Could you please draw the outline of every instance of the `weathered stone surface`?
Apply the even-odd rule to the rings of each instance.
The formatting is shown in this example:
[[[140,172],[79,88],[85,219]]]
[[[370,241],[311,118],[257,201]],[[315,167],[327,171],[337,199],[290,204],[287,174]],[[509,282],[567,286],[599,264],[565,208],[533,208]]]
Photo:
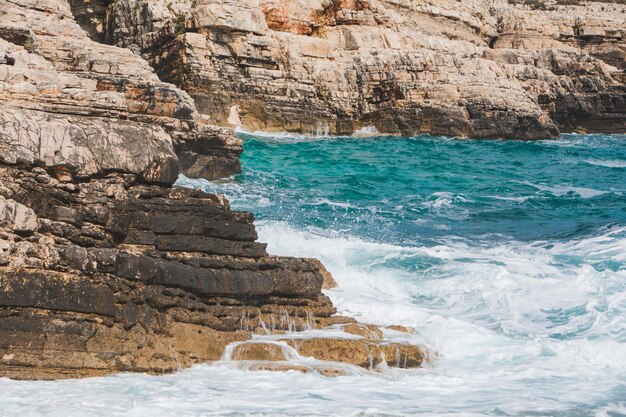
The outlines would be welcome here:
[[[322,289],[331,289],[337,287],[337,284],[332,275],[324,266],[322,263],[316,260],[312,260],[318,264],[323,277],[323,280]]]
[[[404,333],[410,334],[414,334],[415,333],[415,329],[411,327],[404,326],[398,325],[391,325],[386,327],[388,329],[399,332]]]
[[[180,169],[209,179],[240,172],[238,158],[242,144],[229,131],[207,126],[197,112],[189,95],[170,84],[161,82],[147,63],[130,51],[90,41],[72,17],[72,10],[76,11],[79,1],[72,1],[73,10],[67,1],[55,0],[38,1],[36,5],[25,0],[0,3],[0,56],[6,57],[0,67],[0,98],[4,104],[0,112],[0,161],[10,164],[35,164],[48,167],[64,167],[68,174],[83,177],[93,176],[102,172],[129,172],[140,176],[146,181],[170,184],[176,180]],[[88,13],[97,14],[104,4],[81,8],[83,27],[98,17],[88,18]],[[185,154],[185,161],[181,165],[174,148]],[[207,145],[202,148],[194,143]]]
[[[283,347],[277,344],[263,343],[257,343],[251,342],[249,343],[243,343],[238,345],[233,349],[232,356],[233,360],[272,361],[282,361],[287,360],[287,358],[283,351]]]
[[[263,34],[267,32],[267,26],[264,15],[259,8],[259,0],[196,0],[193,11],[194,26],[200,29],[215,29],[231,31],[248,32],[258,34]]]
[[[18,233],[32,233],[36,231],[38,227],[37,218],[33,210],[12,200],[8,200],[2,196],[0,196],[0,224],[4,224],[5,226]]]
[[[78,275],[26,269],[4,269],[0,278],[0,285],[2,289],[0,293],[0,305],[14,307],[30,307],[47,310],[73,311],[83,313],[88,313],[114,317],[115,313],[112,291],[108,287],[98,284]]]
[[[362,339],[310,338],[312,339],[281,339],[297,351],[301,356],[309,356],[319,360],[347,363],[370,369],[385,361],[390,367],[409,368],[419,367],[428,360],[428,352],[422,348],[414,345],[397,343],[378,343]]]
[[[382,332],[375,326],[370,325],[348,324],[341,327],[347,334],[343,337],[334,333],[332,337],[322,337],[304,334],[295,336],[286,335],[277,341],[274,336],[260,336],[250,341],[236,342],[226,348],[225,359],[231,361],[246,362],[241,364],[245,369],[280,370],[295,370],[301,372],[319,372],[328,376],[335,376],[362,371],[357,368],[339,365],[339,363],[351,365],[373,371],[379,370],[385,366],[399,368],[416,368],[431,360],[431,353],[428,349],[405,343],[392,342],[383,339]],[[350,337],[350,333],[355,334],[360,337]],[[367,331],[360,335],[362,329]]]
[[[187,0],[178,0],[167,3],[125,0],[110,4],[108,34],[111,43],[132,47],[149,60],[161,78],[186,89],[196,101],[198,109],[214,123],[226,126],[238,125],[249,130],[282,130],[309,133],[350,134],[371,126],[383,133],[411,135],[423,132],[466,137],[544,138],[556,136],[561,131],[625,132],[626,128],[626,92],[623,75],[625,57],[626,7],[623,3],[489,0],[482,1],[352,0],[259,0],[240,2],[209,0],[194,3]],[[127,13],[133,7],[144,12]]]
[[[264,362],[255,362],[246,365],[246,369],[258,371],[276,371],[280,372],[293,371],[304,373],[310,373],[315,372],[323,375],[327,377],[334,377],[346,375],[345,369],[343,369],[336,367],[319,365],[319,366],[302,365],[289,363],[271,362],[262,361]]]
[[[321,294],[324,270],[313,260],[266,256],[263,245],[257,243],[251,214],[231,211],[223,198],[197,191],[142,184],[122,173],[71,184],[59,182],[42,169],[25,170],[10,166],[0,166],[1,202],[14,208],[4,210],[5,221],[0,224],[0,339],[6,342],[0,348],[0,375],[24,378],[79,376],[124,370],[159,372],[202,361],[220,359],[226,345],[234,341],[249,338],[252,332],[271,327],[272,331],[294,331],[317,325],[315,317],[330,317],[335,311],[328,299]],[[194,244],[195,239],[213,239],[222,246],[163,248],[161,237]],[[16,207],[29,214],[28,221],[16,222]],[[174,228],[164,223],[167,215],[175,217]],[[16,229],[15,225],[33,223],[38,226]],[[138,231],[152,234],[152,241],[139,235]],[[251,247],[264,249],[250,252]]]
[[[383,339],[383,333],[381,329],[374,325],[370,325],[357,323],[349,323],[341,326],[342,330],[348,333],[360,336],[366,339],[373,340],[379,340]]]

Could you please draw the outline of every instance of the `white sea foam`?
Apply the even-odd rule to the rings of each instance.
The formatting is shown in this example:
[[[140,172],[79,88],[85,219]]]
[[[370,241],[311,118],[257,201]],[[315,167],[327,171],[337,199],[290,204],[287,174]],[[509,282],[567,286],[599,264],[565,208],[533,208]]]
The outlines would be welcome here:
[[[288,143],[292,142],[326,140],[341,138],[342,136],[337,136],[330,135],[327,129],[319,129],[315,132],[306,133],[302,133],[282,131],[275,132],[255,131],[249,131],[240,127],[236,129],[236,134],[241,134],[248,135],[274,142],[283,142]],[[347,138],[350,136],[344,136],[343,137]]]
[[[578,195],[583,198],[590,198],[604,194],[608,193],[609,191],[598,190],[589,188],[582,187],[564,186],[565,185],[548,186],[540,184],[536,184],[526,181],[524,181],[519,183],[521,183],[535,188],[543,191],[547,191],[555,195],[560,196],[565,195],[569,193],[574,193]]]
[[[552,416],[585,415],[614,416],[624,412],[626,396],[626,269],[603,267],[606,262],[624,263],[626,251],[626,228],[608,229],[597,237],[564,243],[512,242],[497,246],[476,246],[457,240],[430,247],[407,247],[373,242],[316,230],[298,230],[281,222],[259,222],[260,239],[269,242],[269,251],[275,254],[320,257],[334,275],[340,287],[327,292],[341,312],[365,322],[414,326],[419,331],[410,340],[427,345],[441,353],[441,358],[425,370],[383,370],[381,374],[365,372],[336,378],[293,372],[245,371],[227,361],[163,376],[122,375],[78,381],[46,382],[17,382],[0,379],[0,416],[149,416],[270,415],[360,416],[451,415],[516,415],[531,412]],[[418,270],[397,267],[397,262],[428,265]]]
[[[584,161],[587,163],[593,165],[611,168],[626,168],[626,161],[618,160],[597,160],[589,159]]]
[[[528,196],[519,196],[515,197],[505,196],[486,196],[486,197],[499,200],[506,201],[513,201],[517,202],[522,203],[526,201],[530,198],[532,197]]]
[[[310,204],[317,205],[325,205],[342,208],[347,209],[354,208],[358,208],[354,205],[349,203],[339,202],[332,201],[326,198],[320,198],[315,200]]]
[[[463,319],[472,324],[491,329],[491,324],[498,324],[497,333],[506,335],[531,337],[557,335],[561,332],[580,332],[579,336],[591,335],[602,336],[601,322],[608,317],[619,318],[618,311],[626,311],[626,305],[620,302],[626,293],[626,268],[615,271],[601,267],[604,262],[626,263],[626,231],[622,229],[611,230],[600,236],[577,241],[550,245],[546,242],[520,243],[490,247],[476,247],[457,241],[431,247],[406,247],[370,242],[350,237],[329,237],[304,231],[297,231],[282,223],[260,222],[259,227],[260,239],[270,242],[269,252],[295,256],[307,253],[320,258],[335,275],[340,288],[329,293],[341,298],[337,300],[340,308],[350,308],[348,302],[386,298],[380,305],[392,308],[400,301],[413,305],[411,311],[422,315],[432,313],[454,319]],[[374,319],[390,324],[404,318],[392,314],[370,313],[352,308],[350,312],[370,321]],[[431,266],[416,272],[393,267],[393,262],[412,261],[424,261]],[[613,303],[614,309],[593,308],[600,303]],[[582,310],[568,317],[566,310],[577,308]],[[416,296],[421,302],[413,303]]]
[[[587,373],[608,370],[620,375],[622,385],[626,368],[626,268],[615,271],[600,267],[603,262],[613,261],[623,265],[626,259],[626,229],[612,229],[598,237],[550,245],[546,242],[516,243],[493,247],[475,247],[458,241],[432,247],[405,247],[369,242],[350,237],[330,238],[295,230],[284,224],[272,222],[259,224],[261,239],[270,242],[269,250],[279,254],[316,256],[323,260],[339,284],[339,288],[328,292],[342,314],[353,315],[366,322],[409,325],[419,329],[414,341],[428,344],[442,354],[442,360],[433,368],[449,377],[469,378],[472,373],[490,375],[504,385],[514,383],[519,370],[529,368],[527,377],[543,381],[564,378],[581,379],[574,382],[582,384]],[[437,261],[435,265],[417,273],[386,266],[410,258],[425,258]],[[607,384],[601,377],[586,388],[599,390]]]
[[[424,202],[420,203],[420,206],[430,210],[441,215],[445,214],[448,218],[455,219],[463,219],[468,217],[469,210],[462,208],[458,203],[471,203],[471,200],[462,195],[449,192],[435,192],[428,197]],[[435,228],[439,228],[446,225],[439,225]]]
[[[375,126],[367,126],[362,128],[361,128],[354,132],[352,136],[355,137],[364,138],[376,136],[380,136],[380,132],[378,130]]]
[[[321,125],[314,131],[302,133],[283,131],[274,132],[258,131],[250,131],[240,127],[236,128],[236,133],[253,136],[259,138],[273,142],[287,143],[298,142],[306,142],[322,140],[331,140],[355,138],[361,138],[382,137],[375,126],[367,126],[359,129],[350,135],[331,135],[328,126]],[[403,138],[402,136],[394,135],[384,135],[384,137],[393,138]],[[456,140],[455,138],[440,138],[443,140]]]
[[[367,322],[411,325],[418,329],[413,341],[430,345],[443,355],[430,369],[410,371],[388,370],[379,375],[365,373],[330,379],[317,374],[249,372],[225,363],[203,366],[168,376],[125,375],[81,381],[16,383],[0,379],[0,416],[141,416],[266,415],[438,415],[514,414],[543,410],[544,415],[570,415],[572,409],[600,404],[596,416],[611,416],[623,410],[626,364],[626,345],[609,335],[614,329],[624,329],[626,272],[595,269],[589,263],[623,259],[625,251],[624,229],[610,230],[596,238],[547,246],[544,242],[516,243],[498,247],[477,247],[458,242],[432,247],[405,247],[370,242],[351,237],[331,237],[294,229],[283,223],[263,222],[258,227],[262,239],[270,242],[270,251],[287,255],[320,256],[341,286],[328,292],[342,313],[352,314]],[[549,336],[553,326],[542,311],[566,309],[583,305],[584,315],[591,317],[591,327],[574,320],[563,325],[565,330],[581,333],[565,341]],[[422,256],[441,261],[423,273],[412,273],[388,266],[390,261],[409,261]],[[562,266],[562,255],[574,260]],[[491,326],[499,321],[504,327]]]

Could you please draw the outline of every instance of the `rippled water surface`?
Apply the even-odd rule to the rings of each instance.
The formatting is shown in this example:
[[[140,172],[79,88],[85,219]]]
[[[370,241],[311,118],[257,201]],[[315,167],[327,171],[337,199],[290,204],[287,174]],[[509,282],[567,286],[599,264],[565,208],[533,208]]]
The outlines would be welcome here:
[[[339,282],[339,288],[327,292],[341,312],[370,323],[410,325],[418,330],[413,340],[438,350],[440,358],[427,369],[327,378],[316,374],[247,372],[225,363],[198,367],[168,376],[124,375],[80,381],[18,383],[0,379],[0,416],[155,416],[248,415],[433,415],[626,416],[626,136],[586,135],[539,142],[459,140],[427,137],[410,138],[337,138],[245,137],[244,174],[219,184],[181,178],[180,184],[227,194],[235,208],[255,212],[261,241],[268,242],[270,253],[321,258]]]

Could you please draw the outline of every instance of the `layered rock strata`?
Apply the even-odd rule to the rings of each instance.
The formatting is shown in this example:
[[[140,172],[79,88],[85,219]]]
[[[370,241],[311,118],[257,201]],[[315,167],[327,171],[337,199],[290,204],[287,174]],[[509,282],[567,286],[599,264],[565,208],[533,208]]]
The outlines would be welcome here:
[[[237,361],[246,368],[256,370],[293,370],[303,372],[315,371],[327,376],[338,376],[363,372],[362,368],[377,370],[386,367],[409,368],[420,367],[424,363],[432,359],[424,348],[406,343],[381,343],[384,334],[394,330],[389,328],[383,330],[375,326],[350,323],[332,326],[331,337],[320,337],[319,331],[313,335],[309,335],[306,331],[296,335],[274,336],[260,336],[246,342],[235,342],[228,346],[225,355],[228,360]],[[338,338],[337,330],[346,332]]]
[[[223,197],[171,186],[181,172],[210,179],[238,172],[241,146],[230,130],[208,125],[187,93],[159,80],[145,61],[128,50],[91,41],[86,34],[97,37],[99,31],[84,32],[73,18],[77,1],[53,0],[4,0],[0,2],[0,244],[0,377],[25,378],[60,378],[100,375],[119,371],[168,372],[197,363],[218,360],[257,333],[279,334],[286,347],[300,330],[347,324],[353,325],[316,343],[312,340],[294,350],[323,361],[338,360],[370,368],[393,356],[390,366],[419,366],[428,357],[425,350],[402,343],[385,341],[368,333],[354,336],[354,320],[334,316],[336,310],[320,289],[333,280],[318,260],[269,256],[264,244],[258,242],[251,213],[232,211]],[[87,13],[97,9],[83,8],[78,20],[86,25],[98,21]],[[256,369],[271,369],[266,357],[255,360]],[[340,346],[342,354],[329,356],[328,344]],[[331,372],[328,363],[325,368],[307,367],[298,370]],[[276,356],[276,369],[288,369],[282,357]],[[250,355],[227,358],[250,363]],[[369,363],[362,360],[364,352],[371,352]]]
[[[3,101],[0,118],[5,137],[0,158],[3,162],[35,164],[48,167],[63,166],[79,178],[87,178],[102,172],[121,171],[139,175],[146,181],[172,184],[179,171],[209,179],[226,176],[240,172],[241,144],[229,130],[207,125],[187,93],[159,80],[145,61],[128,50],[92,42],[74,20],[68,2],[51,0],[29,1],[4,0],[0,4],[0,97]]]
[[[374,127],[381,133],[411,135],[422,133],[467,137],[542,138],[557,136],[560,131],[626,132],[626,90],[624,86],[626,7],[623,2],[478,0],[465,1],[443,0],[247,0],[243,1],[221,0],[116,0],[107,7],[106,17],[87,28],[105,41],[143,53],[162,79],[177,84],[193,96],[201,113],[209,116],[213,123],[255,130],[332,134],[349,134]]]
[[[315,325],[314,317],[327,318],[335,312],[329,300],[320,293],[323,278],[319,262],[311,260],[269,257],[263,244],[255,242],[256,235],[250,214],[230,211],[227,202],[219,197],[189,190],[137,183],[134,177],[127,174],[114,174],[82,182],[60,182],[41,168],[30,172],[5,166],[0,173],[2,199],[0,205],[3,228],[0,263],[0,374],[19,377],[77,375],[126,370],[157,372],[174,370],[193,363],[220,359],[226,345],[233,341],[246,339],[266,322],[278,330],[297,329]]]

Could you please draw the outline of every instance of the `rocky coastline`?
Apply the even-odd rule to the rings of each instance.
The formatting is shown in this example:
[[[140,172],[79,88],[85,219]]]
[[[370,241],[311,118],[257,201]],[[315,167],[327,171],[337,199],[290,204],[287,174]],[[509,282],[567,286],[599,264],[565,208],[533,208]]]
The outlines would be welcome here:
[[[543,0],[526,1],[502,0],[308,0],[203,0],[147,1],[143,0],[93,1],[86,7],[81,0],[72,2],[83,26],[93,37],[140,53],[155,69],[161,79],[175,84],[194,97],[198,110],[220,126],[240,126],[249,131],[284,131],[311,134],[349,135],[364,131],[410,136],[422,133],[461,137],[538,139],[558,136],[560,132],[592,132],[623,133],[626,129],[626,91],[624,86],[626,5],[622,2]]]
[[[344,372],[333,367],[333,360],[370,368],[386,359],[394,366],[420,366],[427,354],[423,348],[403,343],[386,343],[379,329],[358,324],[353,319],[335,316],[335,308],[321,290],[333,280],[318,260],[270,256],[258,241],[251,213],[232,211],[224,197],[172,186],[180,173],[211,179],[239,173],[241,144],[230,129],[208,125],[187,93],[159,80],[146,61],[129,50],[95,42],[77,25],[68,2],[59,0],[13,0],[0,2],[0,176],[0,376],[21,379],[49,379],[93,376],[123,371],[161,373],[223,358],[242,361],[257,369],[317,370],[330,375]],[[293,340],[294,332],[332,326],[341,336]],[[319,364],[295,365],[287,360],[290,353],[319,359]],[[280,336],[269,341],[249,340],[256,334]]]
[[[240,361],[251,369],[317,371],[330,376],[347,372],[339,363],[371,369],[384,362],[389,366],[420,367],[434,355],[427,348],[385,339],[388,332],[409,333],[404,327],[382,329],[340,316],[322,289],[333,285],[333,279],[318,260],[271,256],[257,239],[253,214],[233,211],[224,197],[173,186],[179,174],[211,180],[239,173],[242,145],[232,129],[352,134],[367,127],[389,134],[427,133],[468,137],[512,137],[533,139],[557,136],[560,131],[625,131],[624,40],[626,6],[618,3],[550,4],[545,10],[502,1],[438,2],[358,0],[313,1],[147,0],[0,0],[0,315],[0,378],[41,379],[84,377],[125,371],[161,373],[219,359]],[[296,356],[313,357],[317,362],[293,363]]]

